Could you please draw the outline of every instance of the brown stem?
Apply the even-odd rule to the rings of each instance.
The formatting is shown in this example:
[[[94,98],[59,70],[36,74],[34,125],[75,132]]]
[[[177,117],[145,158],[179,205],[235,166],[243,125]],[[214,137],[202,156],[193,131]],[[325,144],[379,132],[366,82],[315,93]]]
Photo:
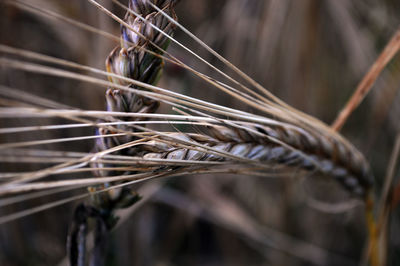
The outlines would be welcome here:
[[[383,70],[400,49],[400,27],[393,36],[382,52],[361,81],[358,85],[356,90],[350,99],[345,106],[341,111],[334,122],[331,127],[336,131],[340,131],[343,126],[348,118],[351,114],[359,105],[370,90]]]

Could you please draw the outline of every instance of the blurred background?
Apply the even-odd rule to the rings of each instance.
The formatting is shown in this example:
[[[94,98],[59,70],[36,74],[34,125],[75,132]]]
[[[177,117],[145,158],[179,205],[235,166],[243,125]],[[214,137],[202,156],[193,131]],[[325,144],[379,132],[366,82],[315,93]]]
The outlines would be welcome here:
[[[121,214],[121,221],[111,236],[107,265],[359,265],[365,247],[366,235],[363,203],[341,211],[337,203],[349,202],[349,195],[333,182],[317,176],[300,176],[294,171],[292,175],[282,179],[227,175],[207,175],[185,176],[147,182],[136,188],[145,198],[135,208]],[[293,106],[330,124],[349,98],[361,79],[400,24],[400,2],[396,0],[219,0],[181,0],[176,10],[180,22],[201,39],[277,96]],[[103,69],[105,59],[116,44],[101,36],[87,32],[57,20],[46,18],[0,3],[0,43],[65,59]],[[341,132],[366,156],[376,177],[376,186],[378,192],[384,178],[396,135],[400,129],[400,57],[396,56],[384,71],[363,103],[352,115]],[[66,239],[74,208],[79,202],[74,202],[14,221],[0,226],[0,266],[30,265],[64,265]],[[1,68],[0,84],[28,92],[78,108],[90,110],[105,110],[104,89],[74,81]],[[254,113],[258,112],[228,97],[186,71],[167,63],[159,86],[205,100]],[[84,0],[24,0],[35,6],[40,6],[119,36],[119,26]],[[0,135],[1,143],[18,141],[92,135],[94,129],[83,129],[36,132],[28,134]],[[388,265],[400,265],[400,214],[398,206],[392,213],[388,238]],[[81,190],[51,196],[0,208],[0,215],[7,214],[82,192]],[[169,51],[187,64],[208,75],[220,79],[219,75],[175,45],[171,45]],[[71,123],[65,119],[0,119],[0,127]],[[237,76],[180,31],[174,37],[229,74]],[[40,146],[44,149],[83,152],[92,151],[93,141],[83,141]],[[1,172],[34,171],[51,165],[43,163],[7,163],[2,152]],[[108,1],[98,1],[121,17],[126,13]],[[170,106],[162,106],[162,112],[172,113]],[[89,176],[81,174],[70,176],[75,178]],[[399,184],[399,170],[394,183]]]

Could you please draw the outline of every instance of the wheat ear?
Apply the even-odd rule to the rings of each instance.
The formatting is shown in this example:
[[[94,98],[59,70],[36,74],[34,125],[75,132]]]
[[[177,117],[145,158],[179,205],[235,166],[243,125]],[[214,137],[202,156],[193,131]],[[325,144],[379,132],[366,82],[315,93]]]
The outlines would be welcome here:
[[[321,125],[314,127],[312,121],[307,121],[307,117],[288,109],[290,119],[284,119],[268,126],[249,123],[245,125],[238,125],[237,120],[229,125],[218,125],[211,123],[205,129],[200,129],[203,133],[194,134],[184,133],[163,133],[149,141],[144,139],[140,145],[127,149],[126,153],[149,159],[156,159],[202,161],[237,161],[245,164],[266,165],[281,165],[299,168],[310,171],[318,171],[335,178],[354,195],[369,200],[373,177],[368,164],[360,152],[341,138]],[[116,48],[107,60],[107,69],[113,73],[139,80],[142,76],[137,66],[137,55],[130,47],[127,51]],[[154,112],[160,104],[156,101],[150,100],[147,105],[141,102],[147,98],[133,99],[129,93],[124,98],[117,89],[116,93],[108,93],[108,100],[109,110],[116,111],[126,110],[136,112]],[[164,32],[170,33],[172,26],[162,27],[155,17],[146,17],[146,20],[159,29]],[[154,6],[146,5],[149,1],[144,1],[142,6],[138,5],[133,7],[131,3],[129,7],[139,14]],[[167,166],[163,165],[157,169],[153,167],[146,170],[150,171],[174,171],[184,166]],[[134,23],[136,18],[127,14],[125,20],[140,32],[145,31],[146,26],[141,27]],[[122,38],[133,42],[138,39],[137,34],[129,35],[129,30],[123,27]],[[130,85],[112,77],[110,81],[123,85]],[[159,75],[150,72],[150,83],[154,82],[153,77]],[[290,123],[294,118],[301,117],[300,122]],[[110,144],[103,144],[104,148],[109,148]],[[164,47],[163,41],[158,45]],[[162,14],[170,18],[170,14]],[[302,127],[301,121],[305,122]]]
[[[288,110],[278,105],[289,116],[279,115],[283,121],[277,121],[267,126],[254,123],[239,127],[234,122],[230,125],[224,126],[210,124],[206,134],[166,133],[161,137],[147,141],[125,152],[149,158],[171,158],[179,160],[206,161],[235,159],[244,158],[246,163],[274,165],[275,164],[296,167],[311,171],[319,171],[335,178],[354,195],[364,198],[368,193],[374,181],[368,164],[360,152],[336,134],[330,131],[323,125],[313,126],[312,121],[308,121],[301,113]],[[170,9],[165,7],[166,2],[162,1],[161,5],[143,0],[143,1],[129,1],[129,8],[135,12],[127,12],[125,20],[137,33],[122,25],[122,48],[115,48],[107,60],[107,68],[110,72],[141,81],[148,78],[147,83],[153,83],[158,75],[161,60],[142,51],[138,52],[135,47],[130,47],[126,42],[136,42],[139,47],[154,41],[158,47],[165,48],[168,40],[162,32],[170,34],[174,26],[175,13]],[[108,110],[115,111],[126,111],[146,113],[154,112],[160,104],[155,100],[149,100],[145,97],[140,97],[129,92],[125,93],[118,90],[109,90],[107,94]],[[98,145],[105,149],[123,143],[116,138],[101,138]],[[109,80],[121,86],[130,84],[115,77]],[[140,62],[146,55],[152,58],[149,65],[142,66]],[[138,13],[145,17],[145,22],[132,14]],[[138,33],[146,35],[147,40],[139,37]],[[195,150],[190,146],[200,147],[203,151]],[[149,70],[144,76],[139,70]],[[296,121],[296,117],[300,117],[301,121]],[[156,13],[148,14],[156,9]],[[185,139],[186,143],[178,142]],[[145,31],[150,32],[148,37]],[[104,143],[105,141],[116,143]],[[152,24],[150,28],[147,23]]]
[[[106,60],[106,69],[110,73],[152,85],[156,84],[161,74],[164,63],[162,59],[151,53],[146,53],[147,49],[160,53],[153,45],[166,49],[168,45],[168,39],[154,31],[148,24],[154,24],[164,32],[171,35],[175,26],[147,3],[140,1],[129,1],[129,8],[138,12],[147,19],[144,21],[128,12],[124,20],[129,26],[138,31],[133,32],[125,26],[121,25],[121,44],[114,49]],[[79,205],[76,210],[68,239],[68,252],[71,265],[85,265],[86,241],[88,218],[95,218],[96,222],[95,233],[96,243],[92,254],[91,263],[98,264],[105,260],[103,256],[108,231],[117,223],[113,213],[116,209],[130,206],[140,198],[126,187],[109,190],[105,193],[98,193],[93,196],[91,205]],[[111,112],[140,113],[152,113],[159,107],[159,102],[155,100],[127,91],[122,91],[117,88],[110,87],[106,92],[107,110]],[[138,138],[133,135],[124,135],[108,138],[98,138],[95,147],[95,152],[101,152],[111,150],[123,144],[131,142]],[[96,169],[95,174],[101,177],[112,175],[119,175],[119,172],[106,170],[114,168],[114,164],[108,164],[96,161],[92,166]],[[153,1],[157,6],[172,16],[175,16],[173,11],[174,1]],[[125,81],[109,76],[109,81],[119,85],[140,89],[144,89]],[[109,128],[99,128],[96,135],[107,136],[113,133]],[[123,156],[132,155],[128,149],[116,149],[113,154]],[[114,120],[129,122],[141,120],[140,118],[124,117],[118,117]],[[88,188],[94,192],[110,185],[107,183],[103,186]],[[115,127],[121,130],[128,130],[128,126],[120,124]]]

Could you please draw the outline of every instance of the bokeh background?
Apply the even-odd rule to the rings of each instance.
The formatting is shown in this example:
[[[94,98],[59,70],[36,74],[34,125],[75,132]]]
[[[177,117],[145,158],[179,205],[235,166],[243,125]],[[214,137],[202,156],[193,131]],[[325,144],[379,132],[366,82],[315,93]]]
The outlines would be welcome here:
[[[143,184],[137,188],[145,197],[136,208],[124,212],[120,223],[111,236],[107,265],[358,265],[363,256],[366,237],[363,204],[338,212],[338,203],[349,202],[349,196],[336,184],[318,176],[300,176],[294,171],[292,175],[282,179],[270,179],[250,176],[216,175],[182,176]],[[400,24],[400,2],[396,0],[212,0],[181,0],[176,10],[180,22],[213,48],[276,95],[293,106],[330,124],[349,98],[361,79]],[[57,20],[41,17],[0,2],[0,43],[30,50],[104,69],[104,60],[115,44],[101,36],[81,30]],[[352,115],[341,132],[368,158],[376,178],[377,192],[385,175],[395,137],[400,131],[400,57],[396,56],[385,70],[363,103]],[[28,265],[65,265],[65,245],[73,210],[79,202],[74,202],[5,224],[0,225],[0,266]],[[0,84],[19,89],[78,108],[90,110],[104,110],[104,89],[71,80],[43,76],[2,68],[0,74]],[[224,95],[184,70],[167,63],[160,86],[201,99],[255,113],[251,108]],[[84,0],[24,0],[32,5],[42,7],[118,35],[119,26]],[[93,129],[36,132],[27,134],[0,135],[1,143],[34,139],[60,138],[93,134]],[[400,214],[397,206],[390,217],[390,233],[388,237],[388,265],[400,265]],[[32,207],[81,192],[83,190],[59,194],[0,208],[1,215]],[[178,30],[174,37],[230,75],[238,76]],[[174,44],[168,50],[189,65],[213,77],[221,79],[219,75]],[[69,123],[61,119],[1,119],[0,127]],[[1,172],[32,171],[51,165],[43,163],[7,163],[2,152]],[[87,152],[92,151],[93,141],[45,145],[42,149]],[[125,13],[108,1],[99,1],[121,17]],[[170,107],[162,106],[162,112],[172,112]],[[399,170],[394,183],[399,184]]]

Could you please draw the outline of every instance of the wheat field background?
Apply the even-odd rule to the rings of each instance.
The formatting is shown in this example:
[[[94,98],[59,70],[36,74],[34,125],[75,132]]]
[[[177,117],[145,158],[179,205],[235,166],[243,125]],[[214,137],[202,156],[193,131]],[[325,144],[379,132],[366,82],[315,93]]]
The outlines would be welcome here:
[[[124,213],[122,220],[112,234],[106,265],[358,265],[362,259],[367,236],[365,226],[364,205],[359,201],[349,207],[350,197],[339,185],[316,175],[300,175],[296,171],[283,178],[268,178],[222,174],[181,176],[139,184],[136,189],[145,197],[136,208]],[[180,22],[206,43],[281,99],[298,109],[331,124],[379,53],[400,25],[400,2],[396,0],[375,1],[339,0],[230,0],[212,1],[181,0],[176,10]],[[0,2],[0,43],[65,59],[104,70],[104,60],[116,44],[104,37],[84,31],[61,21],[39,16]],[[400,131],[400,61],[397,55],[384,71],[363,103],[350,117],[341,133],[367,157],[376,178],[377,192],[381,187],[396,136]],[[0,225],[0,266],[28,265],[65,265],[65,245],[74,207],[79,203],[75,201]],[[87,83],[18,71],[2,67],[0,74],[0,84],[85,110],[105,110],[104,89]],[[179,67],[166,63],[164,73],[158,86],[211,102],[257,114],[256,110],[223,94]],[[34,6],[39,6],[119,36],[119,26],[85,0],[24,0]],[[94,135],[93,127],[60,130],[40,131],[18,134],[0,134],[1,144],[22,141]],[[6,150],[0,150],[0,172],[16,172],[35,171],[52,164],[44,162],[33,162],[24,154],[12,157]],[[390,218],[388,241],[388,265],[398,265],[400,261],[400,213],[397,205]],[[0,207],[1,216],[81,193],[86,189],[78,189],[71,192],[63,192],[37,199]],[[0,128],[36,125],[64,124],[71,122],[61,118],[53,119],[0,118]],[[32,147],[59,151],[90,152],[95,144],[93,140],[49,144]],[[170,45],[169,52],[196,69],[216,79],[222,79],[219,75],[175,45]],[[236,75],[178,29],[174,37],[229,74]],[[125,12],[109,1],[98,1],[122,18]],[[88,177],[88,173],[70,174],[68,178]],[[163,113],[174,113],[169,106],[160,106]],[[395,184],[399,184],[399,170],[397,170]],[[1,106],[11,103],[0,101]]]

